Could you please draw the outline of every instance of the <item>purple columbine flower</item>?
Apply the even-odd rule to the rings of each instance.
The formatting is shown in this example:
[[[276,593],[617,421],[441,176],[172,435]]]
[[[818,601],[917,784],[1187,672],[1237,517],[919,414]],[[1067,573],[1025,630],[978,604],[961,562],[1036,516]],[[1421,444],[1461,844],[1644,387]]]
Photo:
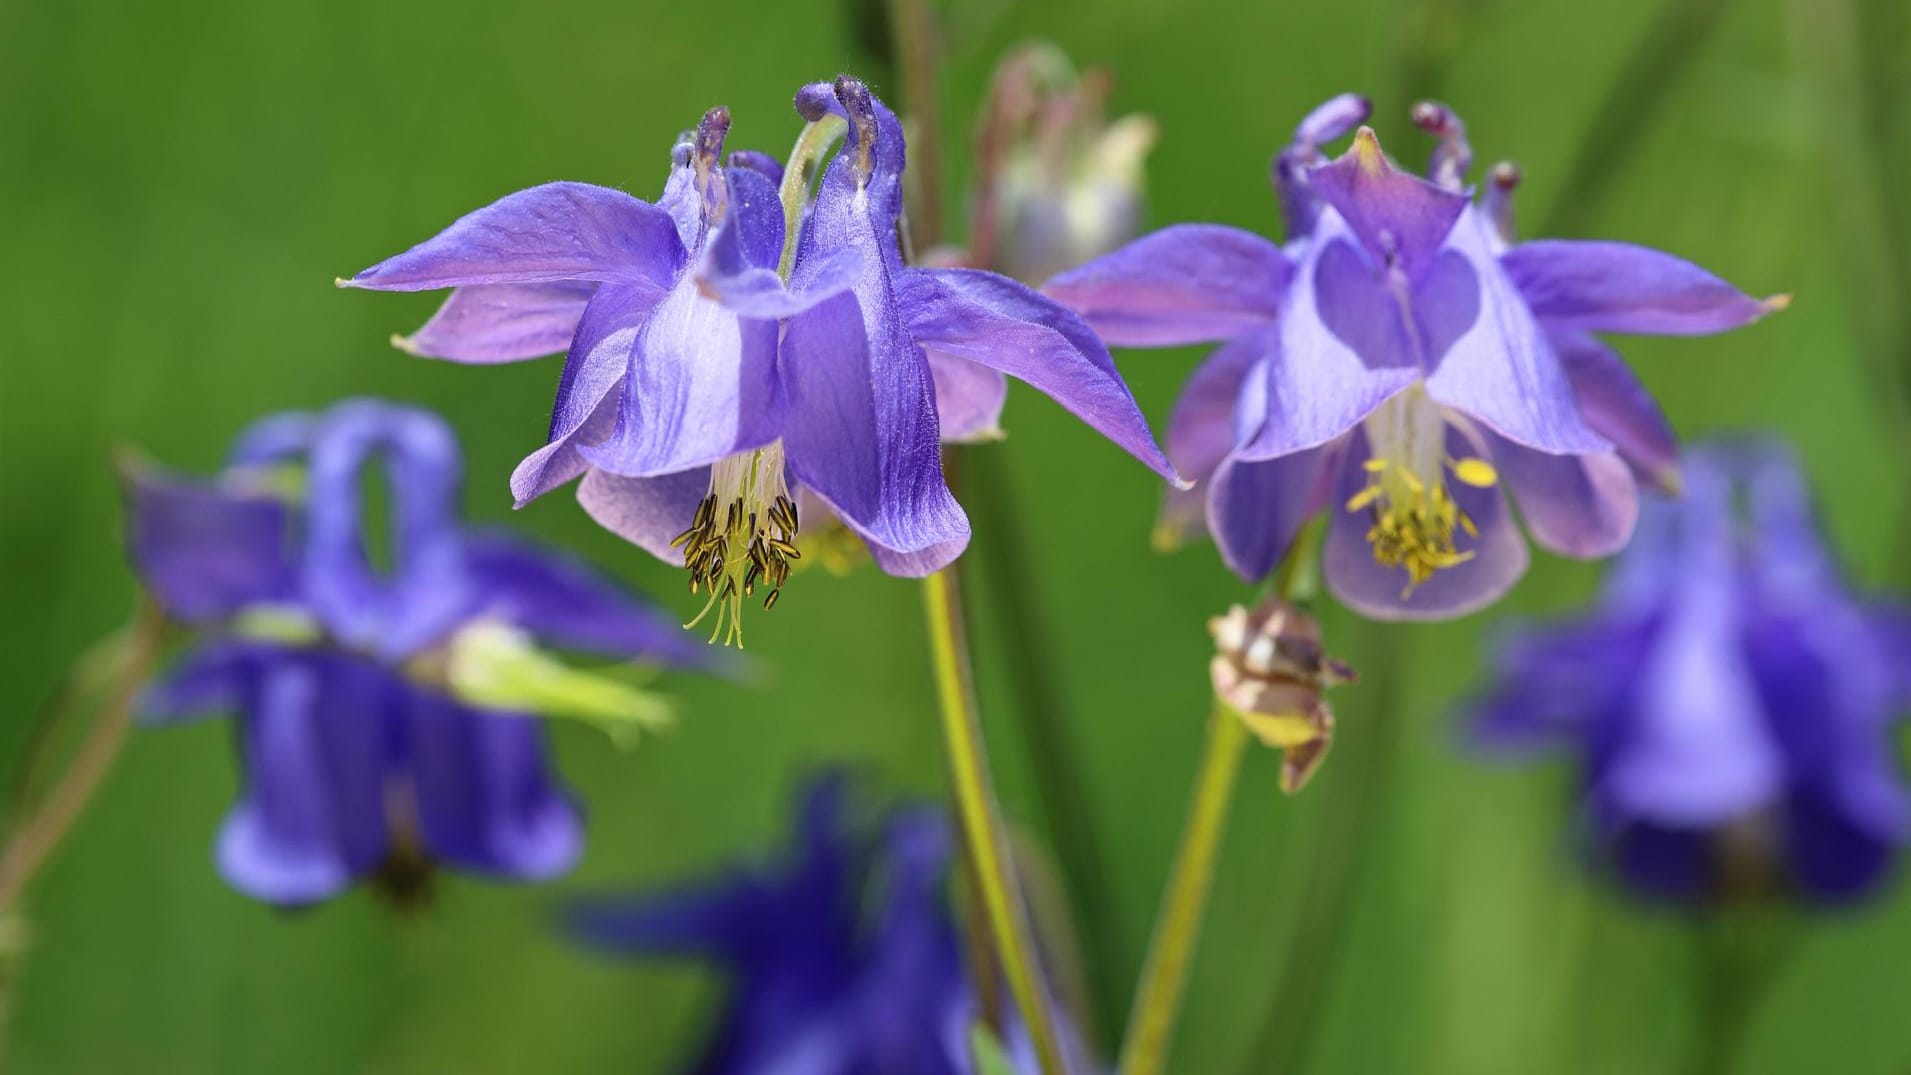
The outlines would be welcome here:
[[[1911,701],[1911,610],[1867,601],[1848,592],[1814,526],[1807,492],[1790,456],[1776,444],[1697,448],[1688,455],[1682,502],[1646,504],[1634,543],[1619,561],[1596,608],[1579,621],[1512,634],[1498,654],[1494,687],[1476,706],[1478,736],[1488,749],[1521,754],[1562,746],[1577,754],[1583,774],[1584,830],[1595,853],[1641,893],[1684,900],[1743,899],[1782,885],[1825,902],[1854,898],[1874,886],[1911,830],[1911,797],[1895,752],[1895,723]]]
[[[970,526],[942,477],[939,442],[993,431],[1009,374],[1036,386],[1166,477],[1174,474],[1100,340],[1067,309],[1004,277],[974,270],[906,268],[897,243],[905,149],[900,123],[854,78],[806,86],[796,104],[811,121],[832,113],[847,120],[847,140],[800,220],[786,223],[777,167],[759,154],[739,154],[718,166],[728,113],[708,113],[656,207],[606,188],[559,182],[514,194],[457,222],[438,236],[341,283],[381,290],[459,289],[407,346],[416,351],[474,362],[511,360],[570,346],[548,445],[521,464],[512,482],[520,503],[585,473],[579,499],[598,522],[663,559],[684,564],[718,616],[713,636],[740,643],[740,603],[760,587],[773,605],[797,557],[798,520],[826,509],[867,545],[879,565],[894,575],[924,575],[949,564],[967,544]],[[787,223],[797,229],[791,264],[783,265]],[[802,169],[790,178],[800,204]]]
[[[636,597],[570,557],[497,534],[463,529],[455,517],[461,459],[451,431],[430,413],[368,400],[342,403],[321,414],[287,414],[264,419],[240,436],[222,473],[208,482],[180,477],[140,462],[127,464],[130,554],[147,588],[171,617],[199,632],[195,646],[147,693],[142,718],[161,723],[222,710],[236,713],[244,788],[217,841],[217,861],[231,885],[259,899],[288,906],[324,900],[371,873],[433,861],[492,876],[539,880],[567,871],[582,847],[579,809],[549,774],[544,729],[528,710],[544,699],[562,708],[584,675],[536,657],[532,640],[647,662],[703,664],[704,653]],[[362,471],[381,459],[390,492],[389,572],[375,568],[364,530]],[[590,680],[592,696],[639,702]]]
[[[966,975],[959,940],[941,893],[951,856],[950,835],[940,815],[920,809],[895,812],[874,840],[848,821],[847,787],[841,778],[823,778],[808,786],[796,812],[793,854],[771,867],[730,869],[704,882],[658,893],[581,901],[570,909],[565,925],[578,940],[599,950],[624,956],[694,958],[718,962],[733,978],[728,1000],[693,1070],[701,1075],[855,1075],[878,1072],[914,1075],[967,1075],[971,1072],[970,1029],[983,1013]],[[1012,1032],[1010,1049],[1019,1070],[1036,1071],[1031,1049]],[[1082,1044],[1071,1037],[1066,1045],[1079,1057]]]
[[[1511,168],[1498,168],[1484,202],[1475,206],[1461,187],[1471,156],[1457,117],[1439,104],[1416,107],[1416,122],[1440,136],[1426,180],[1396,170],[1366,126],[1343,157],[1324,164],[1317,146],[1347,133],[1368,116],[1368,102],[1352,95],[1335,98],[1308,116],[1274,167],[1290,238],[1286,249],[1242,230],[1208,224],[1169,227],[1051,281],[1044,290],[1077,310],[1112,345],[1159,346],[1226,341],[1193,375],[1173,417],[1167,444],[1179,470],[1202,483],[1195,494],[1170,494],[1161,532],[1171,542],[1206,522],[1228,566],[1248,580],[1267,575],[1314,513],[1332,511],[1324,555],[1326,582],[1346,604],[1376,619],[1440,619],[1478,609],[1503,594],[1524,571],[1528,554],[1500,487],[1512,494],[1535,541],[1564,556],[1599,557],[1623,547],[1637,515],[1635,472],[1660,485],[1670,481],[1677,450],[1663,415],[1620,360],[1589,333],[1699,334],[1738,327],[1784,304],[1784,298],[1757,301],[1689,263],[1649,249],[1612,242],[1541,241],[1510,245]]]

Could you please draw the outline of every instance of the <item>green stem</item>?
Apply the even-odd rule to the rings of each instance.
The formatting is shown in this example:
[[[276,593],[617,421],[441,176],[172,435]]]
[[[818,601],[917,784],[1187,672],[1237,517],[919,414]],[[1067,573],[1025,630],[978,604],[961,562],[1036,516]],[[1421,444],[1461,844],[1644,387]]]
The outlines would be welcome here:
[[[994,950],[1036,1051],[1042,1073],[1060,1075],[1064,1070],[1033,938],[1033,931],[1010,856],[1006,834],[992,786],[971,677],[958,582],[952,567],[925,578],[923,595],[944,737],[967,863],[982,900]]]
[[[134,703],[158,656],[167,619],[151,601],[143,598],[133,624],[118,637],[110,689],[83,738],[55,784],[40,803],[15,824],[0,855],[0,913],[10,908],[56,848],[89,802],[114,761],[130,727]]]
[[[1209,719],[1206,745],[1181,843],[1146,960],[1120,1062],[1120,1075],[1157,1075],[1164,1070],[1189,966],[1198,938],[1236,780],[1248,740],[1247,728],[1238,718],[1218,707]]]

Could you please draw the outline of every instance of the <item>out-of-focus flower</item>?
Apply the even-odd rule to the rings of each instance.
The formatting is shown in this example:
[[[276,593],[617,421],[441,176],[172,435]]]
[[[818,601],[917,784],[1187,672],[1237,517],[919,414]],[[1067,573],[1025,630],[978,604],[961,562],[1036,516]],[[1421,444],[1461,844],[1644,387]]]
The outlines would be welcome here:
[[[1152,118],[1133,114],[1108,123],[1103,115],[1111,81],[1105,69],[1091,69],[1078,77],[1066,57],[1050,43],[1032,43],[1012,51],[996,68],[977,141],[977,188],[970,256],[974,263],[1032,283],[1111,251],[1132,238],[1141,224],[1144,161],[1159,133]]]
[[[983,1015],[964,969],[961,947],[941,891],[950,855],[950,835],[940,815],[922,810],[898,811],[874,841],[848,819],[847,787],[840,777],[813,782],[798,807],[792,855],[771,867],[730,869],[698,884],[659,893],[581,901],[570,909],[566,924],[573,935],[592,948],[627,956],[696,958],[718,962],[732,977],[728,1001],[693,1071],[703,1075],[964,1075],[972,1071],[970,1029]],[[1020,1070],[1035,1071],[1028,1045],[1012,1030],[1009,1043]],[[1073,1057],[1081,1054],[1081,1044],[1071,1037],[1065,1044]]]
[[[544,729],[532,713],[565,714],[632,731],[668,719],[663,702],[625,683],[563,666],[536,650],[534,641],[654,664],[707,664],[708,656],[636,597],[567,555],[457,524],[460,454],[450,429],[428,412],[362,399],[316,414],[285,414],[262,420],[239,437],[225,469],[211,481],[188,479],[140,462],[126,463],[130,554],[146,586],[171,617],[196,629],[197,644],[146,694],[143,719],[165,723],[219,710],[236,714],[244,788],[217,841],[217,862],[231,884],[258,899],[286,905],[319,902],[383,867],[426,859],[487,875],[536,880],[566,871],[582,848],[582,817],[548,772]],[[381,459],[389,491],[390,539],[367,535],[363,471]],[[379,547],[391,568],[375,567]]]
[[[1332,739],[1334,716],[1322,696],[1327,687],[1355,681],[1353,669],[1324,653],[1318,623],[1306,611],[1272,596],[1251,610],[1235,604],[1226,615],[1208,621],[1218,651],[1209,665],[1217,700],[1265,744],[1285,751],[1281,787],[1290,794],[1303,787],[1324,760]]]
[[[939,442],[994,430],[1009,373],[1039,388],[1166,477],[1174,474],[1102,343],[1067,309],[1004,277],[973,270],[904,268],[897,243],[905,144],[898,121],[860,82],[846,78],[803,88],[797,108],[812,121],[832,112],[847,121],[848,137],[801,222],[787,281],[780,270],[786,230],[775,165],[759,154],[736,154],[727,169],[717,164],[729,118],[721,108],[708,114],[658,206],[606,189],[565,182],[520,192],[460,220],[443,233],[342,283],[387,291],[458,287],[434,320],[409,341],[414,350],[477,362],[524,357],[561,347],[567,317],[576,321],[549,444],[524,462],[512,481],[522,502],[585,472],[579,500],[601,524],[667,561],[684,563],[718,615],[712,637],[740,643],[741,602],[763,586],[772,605],[797,556],[798,519],[824,507],[867,544],[879,565],[894,575],[926,575],[950,563],[968,543],[969,524],[942,477]],[[523,289],[562,290],[574,313],[534,305]],[[517,332],[531,321],[550,332]]]
[[[1172,420],[1167,445],[1178,468],[1205,487],[1168,498],[1160,534],[1171,543],[1206,525],[1228,565],[1246,579],[1267,575],[1314,512],[1332,513],[1324,554],[1326,583],[1344,603],[1376,619],[1431,619],[1461,615],[1494,601],[1522,575],[1529,557],[1500,486],[1512,494],[1535,541],[1562,555],[1598,558],[1624,546],[1637,515],[1636,471],[1662,483],[1670,475],[1677,451],[1662,414],[1626,368],[1591,332],[1696,334],[1735,328],[1785,304],[1783,298],[1755,300],[1689,263],[1649,249],[1611,242],[1541,241],[1509,246],[1511,171],[1498,170],[1482,207],[1461,190],[1471,156],[1457,117],[1439,104],[1416,107],[1416,122],[1440,136],[1426,181],[1396,169],[1364,126],[1342,158],[1323,164],[1318,147],[1366,119],[1366,100],[1343,95],[1308,115],[1274,169],[1290,235],[1286,249],[1245,231],[1213,225],[1171,226],[1050,282],[1045,291],[1072,306],[1112,345],[1153,346],[1226,341],[1193,375]]]
[[[1562,746],[1577,754],[1584,776],[1584,830],[1594,852],[1642,893],[1685,900],[1751,898],[1784,886],[1827,902],[1857,897],[1879,880],[1911,829],[1911,802],[1894,746],[1895,718],[1911,704],[1911,636],[1906,608],[1869,602],[1847,591],[1814,526],[1807,492],[1788,453],[1772,443],[1706,446],[1688,453],[1682,502],[1647,504],[1635,540],[1612,573],[1599,606],[1580,621],[1512,634],[1498,654],[1495,684],[1476,706],[1478,735],[1485,748],[1518,754]]]

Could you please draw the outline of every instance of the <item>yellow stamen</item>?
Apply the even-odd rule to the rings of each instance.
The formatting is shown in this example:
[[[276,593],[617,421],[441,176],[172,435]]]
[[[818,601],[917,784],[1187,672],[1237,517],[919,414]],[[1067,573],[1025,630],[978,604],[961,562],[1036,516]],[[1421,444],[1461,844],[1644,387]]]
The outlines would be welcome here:
[[[1367,420],[1366,431],[1372,454],[1362,465],[1368,483],[1345,502],[1347,511],[1369,511],[1371,520],[1366,536],[1378,564],[1404,569],[1408,579],[1403,598],[1439,571],[1469,561],[1475,552],[1458,550],[1455,537],[1460,534],[1477,539],[1478,528],[1453,499],[1447,488],[1446,473],[1465,486],[1486,489],[1498,483],[1497,470],[1487,461],[1478,457],[1449,458],[1445,452],[1448,429],[1443,411],[1417,386],[1388,401]]]

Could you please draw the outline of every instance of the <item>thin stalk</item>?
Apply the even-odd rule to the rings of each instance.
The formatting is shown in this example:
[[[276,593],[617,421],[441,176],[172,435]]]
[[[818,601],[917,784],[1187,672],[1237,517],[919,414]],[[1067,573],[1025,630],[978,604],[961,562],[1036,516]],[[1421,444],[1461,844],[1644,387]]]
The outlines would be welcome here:
[[[143,598],[132,625],[121,636],[120,655],[110,689],[87,732],[58,779],[40,804],[17,822],[0,857],[0,912],[12,907],[24,889],[56,849],[93,796],[116,757],[130,727],[134,701],[157,661],[167,619],[151,600]]]
[[[1188,817],[1145,960],[1120,1057],[1119,1075],[1159,1075],[1165,1067],[1193,953],[1199,937],[1218,854],[1248,738],[1245,724],[1218,704],[1209,719],[1203,757],[1191,795]],[[1314,582],[1310,566],[1321,528],[1313,523],[1297,537],[1267,589],[1287,601],[1311,594]]]
[[[1209,718],[1206,745],[1176,860],[1145,963],[1121,1057],[1120,1075],[1157,1075],[1164,1071],[1189,967],[1198,938],[1236,780],[1249,738],[1244,722],[1217,706]]]
[[[916,197],[908,215],[913,241],[925,251],[940,243],[942,217],[940,112],[937,91],[940,70],[937,21],[926,0],[891,0],[891,19],[905,103],[916,128],[909,143],[913,159],[908,173],[913,178]]]
[[[978,707],[975,699],[957,577],[951,567],[925,578],[923,596],[947,757],[967,862],[982,902],[996,956],[1034,1046],[1043,1075],[1061,1075],[1064,1069],[1035,946],[1031,923],[1015,872],[988,767]]]

